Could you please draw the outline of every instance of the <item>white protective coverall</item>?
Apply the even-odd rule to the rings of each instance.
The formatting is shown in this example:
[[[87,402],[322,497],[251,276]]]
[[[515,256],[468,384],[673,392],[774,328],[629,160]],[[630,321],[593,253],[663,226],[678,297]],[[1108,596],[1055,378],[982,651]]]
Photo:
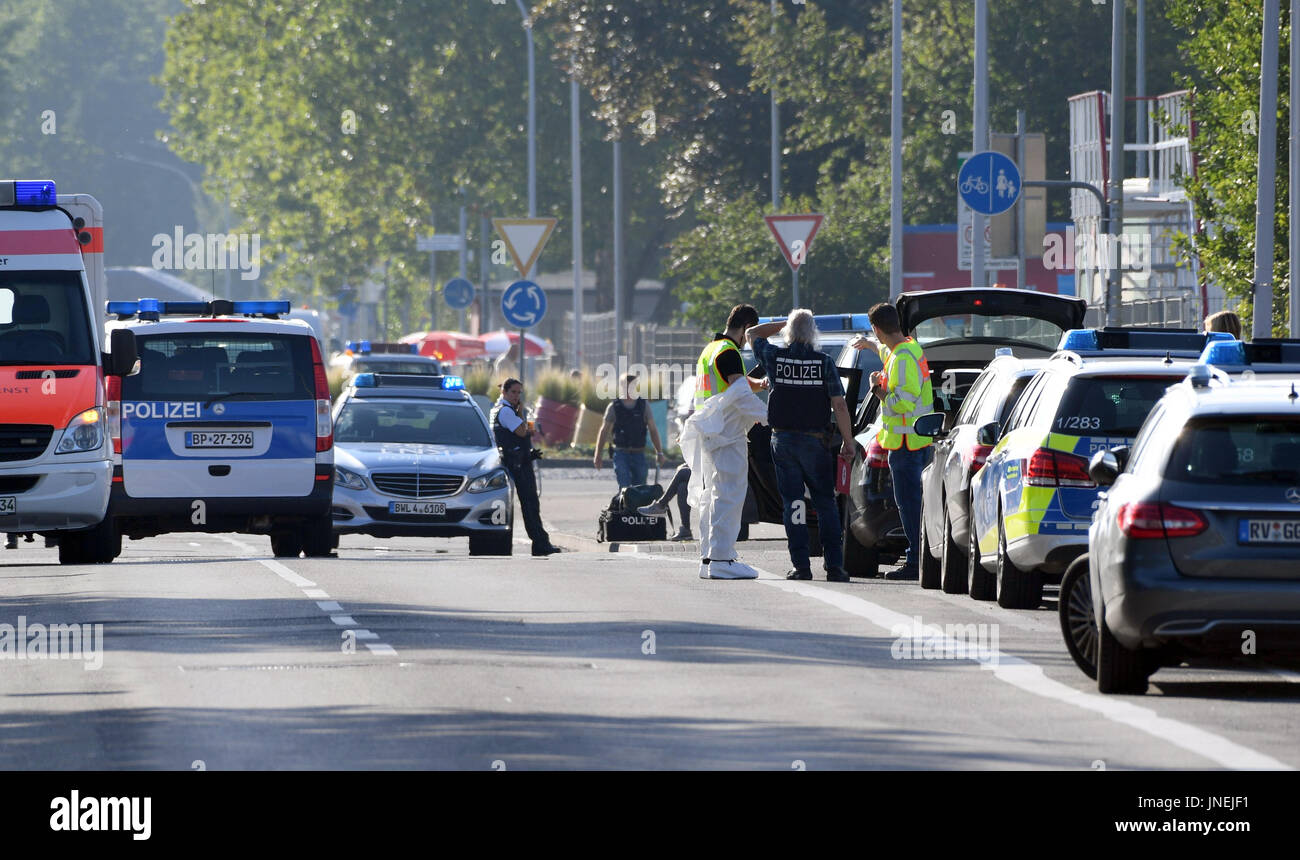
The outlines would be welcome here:
[[[686,421],[679,442],[685,461],[690,465],[691,475],[687,490],[688,503],[699,511],[701,557],[725,562],[736,558],[735,543],[740,527],[748,481],[747,432],[756,423],[766,423],[767,411],[765,404],[755,395],[743,378],[728,386],[726,390],[707,399]]]

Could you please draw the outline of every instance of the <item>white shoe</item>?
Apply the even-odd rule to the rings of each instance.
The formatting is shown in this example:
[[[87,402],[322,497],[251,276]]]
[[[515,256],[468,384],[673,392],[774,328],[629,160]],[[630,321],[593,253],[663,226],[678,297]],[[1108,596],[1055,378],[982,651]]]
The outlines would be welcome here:
[[[709,579],[754,579],[758,578],[758,572],[753,568],[736,560],[728,561],[721,561],[713,560],[709,566]]]
[[[711,564],[703,561],[701,561],[699,567],[699,578],[704,579],[710,579],[710,570]]]

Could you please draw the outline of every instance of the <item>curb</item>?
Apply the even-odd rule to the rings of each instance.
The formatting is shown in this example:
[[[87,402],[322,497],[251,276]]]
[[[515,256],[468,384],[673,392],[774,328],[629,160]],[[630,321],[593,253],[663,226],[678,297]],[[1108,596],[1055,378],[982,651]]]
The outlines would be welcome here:
[[[699,546],[698,541],[692,541],[676,543],[646,542],[599,542],[594,539],[562,532],[551,532],[552,542],[564,549],[585,552],[638,553],[646,553],[680,555],[697,554]]]

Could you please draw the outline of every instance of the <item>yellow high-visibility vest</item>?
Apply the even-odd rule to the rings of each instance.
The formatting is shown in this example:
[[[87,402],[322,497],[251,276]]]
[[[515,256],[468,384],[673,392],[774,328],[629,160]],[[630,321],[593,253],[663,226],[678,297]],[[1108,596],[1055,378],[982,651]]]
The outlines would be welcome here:
[[[882,425],[876,440],[886,450],[897,450],[906,442],[908,450],[918,450],[932,444],[932,437],[917,435],[913,424],[914,418],[934,411],[929,366],[921,348],[913,339],[909,338],[894,349],[881,348],[886,378],[886,396],[881,405]]]
[[[695,406],[698,410],[708,398],[724,391],[729,387],[728,383],[719,373],[716,366],[718,357],[726,350],[739,351],[735,343],[726,337],[711,342],[705,347],[697,361],[696,375],[697,379],[695,394]]]

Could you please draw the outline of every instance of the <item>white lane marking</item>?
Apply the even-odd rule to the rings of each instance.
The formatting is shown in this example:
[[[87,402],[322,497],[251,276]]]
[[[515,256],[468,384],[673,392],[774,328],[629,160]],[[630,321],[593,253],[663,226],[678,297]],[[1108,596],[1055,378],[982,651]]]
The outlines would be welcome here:
[[[329,600],[329,594],[325,591],[321,589],[304,589],[304,594],[309,598],[315,600]]]
[[[372,653],[390,655],[395,655],[397,653],[393,647],[389,645],[381,643],[376,644],[366,643],[366,646]]]
[[[196,542],[189,542],[189,546],[194,547],[200,547],[201,545],[200,543]]]
[[[338,613],[342,612],[342,607],[337,601],[317,601],[316,605],[323,611],[329,613]]]
[[[343,614],[336,614],[330,616],[331,621],[337,625],[343,627],[350,627],[355,628],[358,624],[351,616]]]
[[[1238,769],[1294,770],[1292,766],[1196,726],[1159,715],[1153,710],[1121,699],[1083,692],[1047,677],[1041,667],[1021,658],[998,651],[984,658],[973,658],[982,668],[992,670],[994,677],[1029,693],[1100,714],[1108,719],[1126,725],[1211,760],[1224,767]],[[768,586],[815,599],[867,620],[897,636],[899,628],[911,632],[914,623],[912,618],[865,599],[836,590],[785,579],[760,569],[762,576],[756,581]],[[663,559],[697,565],[696,561],[683,559]],[[945,645],[962,645],[954,641]]]
[[[301,576],[284,565],[279,562],[269,559],[257,558],[256,561],[266,567],[286,581],[295,586],[301,588],[315,587],[316,583]]]

